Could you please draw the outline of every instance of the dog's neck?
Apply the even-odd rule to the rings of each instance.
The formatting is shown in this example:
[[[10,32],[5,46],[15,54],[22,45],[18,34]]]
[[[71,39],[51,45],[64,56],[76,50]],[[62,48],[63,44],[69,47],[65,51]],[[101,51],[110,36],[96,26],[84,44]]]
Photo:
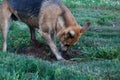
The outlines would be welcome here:
[[[69,9],[63,4],[60,5],[63,12],[62,16],[64,19],[66,27],[75,26],[77,26],[78,25],[73,15]]]
[[[58,17],[57,24],[56,32],[58,33],[63,31],[67,28],[72,27],[77,27],[78,25],[73,15],[67,7],[63,4],[60,5],[63,12],[61,16]]]

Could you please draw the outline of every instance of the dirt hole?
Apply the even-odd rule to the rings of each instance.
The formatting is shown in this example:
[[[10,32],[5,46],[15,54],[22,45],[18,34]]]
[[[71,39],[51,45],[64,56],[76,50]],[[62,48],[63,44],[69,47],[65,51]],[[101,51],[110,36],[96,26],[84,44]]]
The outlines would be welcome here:
[[[40,58],[44,60],[52,61],[56,61],[56,57],[54,55],[51,51],[49,47],[47,47],[49,46],[43,43],[39,43],[39,47],[38,45],[36,46],[37,45],[32,45],[23,49],[17,50],[17,53],[20,54],[30,55],[34,56],[38,58]],[[81,52],[78,50],[70,50],[66,53],[63,53],[62,56],[66,59],[68,60],[72,58],[79,58],[84,57],[84,55],[79,53]]]

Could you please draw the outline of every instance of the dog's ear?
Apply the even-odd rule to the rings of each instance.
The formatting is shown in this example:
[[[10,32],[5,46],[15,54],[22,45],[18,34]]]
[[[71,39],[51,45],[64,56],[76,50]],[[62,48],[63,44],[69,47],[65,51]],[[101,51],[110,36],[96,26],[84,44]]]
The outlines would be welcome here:
[[[74,30],[70,30],[68,33],[68,35],[70,38],[74,38],[75,34],[75,31]]]
[[[85,23],[83,27],[81,28],[80,32],[83,33],[87,30],[91,23],[90,22],[86,22],[88,23]]]
[[[75,34],[75,31],[74,30],[70,30],[65,32],[65,37],[68,38],[74,38]]]

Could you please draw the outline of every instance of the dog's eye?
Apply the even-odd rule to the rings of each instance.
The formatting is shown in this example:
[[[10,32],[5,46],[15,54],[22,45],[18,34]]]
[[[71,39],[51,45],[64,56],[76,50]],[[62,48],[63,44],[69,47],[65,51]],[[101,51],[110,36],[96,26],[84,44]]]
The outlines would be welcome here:
[[[69,44],[65,44],[64,46],[69,47],[70,45]]]

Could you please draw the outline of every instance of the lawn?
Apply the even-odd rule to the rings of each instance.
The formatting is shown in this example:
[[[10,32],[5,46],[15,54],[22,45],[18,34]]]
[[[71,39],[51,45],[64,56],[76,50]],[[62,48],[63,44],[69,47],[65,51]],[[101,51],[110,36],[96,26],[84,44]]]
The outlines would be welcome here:
[[[8,37],[8,52],[6,53],[0,52],[0,76],[0,80],[119,80],[120,78],[120,26],[120,1],[116,0],[63,0],[63,1],[69,8],[75,17],[78,23],[82,26],[86,21],[90,21],[91,25],[88,31],[84,34],[82,36],[76,45],[70,48],[72,49],[69,50],[79,50],[81,55],[82,54],[85,56],[81,58],[74,58],[70,59],[75,61],[72,63],[65,63],[57,61],[53,61],[53,62],[48,61],[28,55],[20,55],[16,54],[16,50],[23,49],[31,45],[30,38],[29,30],[25,24],[20,22],[13,22],[11,25]],[[0,50],[1,52],[2,46],[2,41],[1,30],[0,32]],[[37,32],[37,37],[41,42],[45,43],[38,33]]]

